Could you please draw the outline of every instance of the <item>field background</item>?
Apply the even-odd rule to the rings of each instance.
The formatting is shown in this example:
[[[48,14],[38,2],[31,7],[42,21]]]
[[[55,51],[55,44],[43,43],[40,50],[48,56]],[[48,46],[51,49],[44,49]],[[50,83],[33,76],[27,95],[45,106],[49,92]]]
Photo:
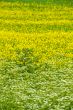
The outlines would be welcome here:
[[[73,1],[71,0],[0,0],[0,110],[73,110]]]

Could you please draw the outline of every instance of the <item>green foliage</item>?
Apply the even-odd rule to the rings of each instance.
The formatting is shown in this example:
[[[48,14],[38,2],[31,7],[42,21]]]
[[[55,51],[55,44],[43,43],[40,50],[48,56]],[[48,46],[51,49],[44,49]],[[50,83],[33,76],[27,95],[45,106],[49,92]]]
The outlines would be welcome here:
[[[54,68],[52,64],[50,67],[49,64],[45,64],[41,65],[40,69],[37,69],[33,71],[28,68],[29,70],[28,72],[27,70],[27,66],[29,65],[23,66],[19,66],[14,62],[3,62],[5,63],[1,65],[2,70],[0,70],[0,109],[7,110],[42,110],[51,110],[49,109],[56,110],[60,110],[62,109],[67,110],[71,110],[73,108],[72,91],[72,82],[73,80],[71,68],[70,67],[67,71],[67,68],[63,68],[57,69],[55,66]],[[6,64],[6,68],[5,66]],[[5,70],[5,74],[4,72]],[[33,72],[30,72],[31,71]]]
[[[49,15],[45,15],[45,11],[41,16],[41,14],[43,11],[43,7],[39,5],[35,7],[35,6],[32,5],[24,7],[17,6],[19,7],[13,7],[12,5],[8,6],[7,5],[9,4],[3,5],[5,6],[1,5],[0,10],[3,15],[0,15],[1,20],[0,23],[1,24],[0,29],[1,33],[0,44],[1,48],[0,46],[1,51],[0,52],[4,52],[5,50],[5,55],[11,54],[10,55],[10,56],[4,58],[0,58],[0,110],[72,110],[73,108],[73,60],[72,56],[73,52],[72,47],[72,39],[73,35],[72,33],[73,28],[72,17],[73,19],[72,12],[71,14],[68,10],[64,11],[66,10],[61,11],[62,9],[62,5],[60,9],[57,4],[70,3],[68,2],[72,3],[72,0],[71,2],[67,0],[35,0],[35,2],[42,3],[52,3],[56,5],[53,5],[58,7],[58,8],[53,11],[52,12],[51,7],[53,10],[53,6],[52,7],[45,5],[46,9],[45,10],[47,14],[47,9],[48,9],[50,13],[51,10],[51,15],[49,12]],[[30,48],[24,48],[20,47],[19,43],[24,43],[22,38],[21,42],[18,41],[18,37],[20,37],[20,40],[22,35],[26,38],[25,34],[21,34],[26,32],[26,34],[28,33],[30,37],[31,38],[30,34],[34,32],[40,33],[41,36],[44,32],[44,37],[47,36],[51,37],[50,35],[55,31],[59,31],[57,35],[57,37],[55,35],[53,40],[53,37],[54,33],[52,36],[52,40],[49,42],[44,41],[46,42],[43,47],[47,45],[46,44],[47,43],[48,49],[58,52],[53,56],[52,56],[53,52],[51,55],[51,57],[48,57],[47,61],[42,63],[39,63],[39,59],[42,59],[39,57],[34,55],[34,49]],[[45,19],[45,21],[52,21],[53,25],[43,24],[35,24],[35,22],[29,23],[26,26],[25,23],[28,18],[28,21],[41,21]],[[57,24],[59,22],[58,19],[63,21],[64,20],[68,20],[69,22],[70,23],[66,22],[66,24],[61,25]],[[63,32],[62,38],[56,40],[60,40],[57,42],[54,41],[58,37],[62,37],[60,36],[59,36],[61,31]],[[15,52],[16,57],[13,57],[16,59],[11,59],[12,55],[11,52]],[[20,13],[27,11],[27,13],[23,14],[22,15],[18,13],[20,10]],[[46,32],[50,31],[51,29],[51,34],[46,34]],[[33,2],[33,0],[27,1],[22,0],[25,2]],[[29,16],[28,12],[31,12],[30,11],[34,13],[31,13],[31,16]],[[67,57],[63,54],[69,55],[71,56]],[[14,39],[15,34],[17,38],[17,43],[15,37]],[[47,53],[43,50],[42,55],[43,57],[43,53]],[[4,0],[2,1],[7,1],[11,2],[10,0]],[[35,33],[36,37],[41,37],[36,35],[39,35]],[[22,24],[20,23],[17,21],[22,21]],[[14,1],[19,1],[17,0],[12,0],[12,2]],[[13,11],[14,13],[16,9],[16,14],[15,12],[13,16]],[[7,34],[3,33],[5,30]],[[56,23],[55,25],[54,22],[55,19]],[[8,37],[9,35],[9,39],[5,39]],[[10,40],[10,37],[12,37],[12,40]],[[6,52],[10,52],[11,53],[6,53]],[[23,25],[23,21],[25,21],[24,23]],[[68,34],[65,32],[69,32]],[[6,45],[6,41],[8,45]],[[61,13],[61,14],[58,13],[62,12]],[[51,18],[48,17],[52,16],[51,17]],[[8,20],[7,21],[7,22],[4,21]],[[7,50],[10,49],[10,51]],[[49,53],[51,53],[52,52],[48,52]],[[8,21],[11,20],[10,22]],[[71,34],[72,34],[72,35],[68,35]],[[59,43],[61,42],[62,44]],[[11,46],[10,48],[8,47]],[[61,50],[62,52],[59,51]],[[2,56],[4,55],[3,53]],[[64,54],[63,53],[64,50]]]
[[[0,1],[9,2],[19,2],[32,3],[39,3],[48,4],[46,3],[51,4],[56,4],[65,5],[63,4],[68,5],[73,5],[73,0],[0,0]]]

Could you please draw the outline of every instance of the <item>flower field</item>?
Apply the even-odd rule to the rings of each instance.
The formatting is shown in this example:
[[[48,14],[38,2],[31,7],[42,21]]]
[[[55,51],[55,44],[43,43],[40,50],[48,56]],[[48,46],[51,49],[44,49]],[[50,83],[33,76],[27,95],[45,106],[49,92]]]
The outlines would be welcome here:
[[[25,2],[7,2],[4,1],[0,2],[0,110],[73,110],[73,8],[71,5],[63,4],[58,4],[54,2],[47,3]]]

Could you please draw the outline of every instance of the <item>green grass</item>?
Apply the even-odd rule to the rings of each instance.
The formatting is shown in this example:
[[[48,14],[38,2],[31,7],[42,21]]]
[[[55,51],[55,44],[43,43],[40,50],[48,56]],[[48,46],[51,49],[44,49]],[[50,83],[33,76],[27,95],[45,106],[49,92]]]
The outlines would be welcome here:
[[[17,0],[12,0],[12,1],[16,1],[14,2],[10,2],[11,0],[7,0],[3,0],[3,2],[0,2],[0,110],[73,110],[73,12],[72,1],[67,0],[63,1],[63,0],[58,1],[56,0],[46,0],[40,1],[41,3],[40,5],[39,0],[35,0],[34,4],[32,0],[26,0],[23,2],[16,2]],[[67,4],[70,2],[70,5]]]
[[[19,2],[32,3],[32,2],[36,3],[49,4],[56,4],[65,5],[72,6],[73,4],[73,0],[33,0],[35,1],[31,0],[0,0],[0,1],[7,2]]]

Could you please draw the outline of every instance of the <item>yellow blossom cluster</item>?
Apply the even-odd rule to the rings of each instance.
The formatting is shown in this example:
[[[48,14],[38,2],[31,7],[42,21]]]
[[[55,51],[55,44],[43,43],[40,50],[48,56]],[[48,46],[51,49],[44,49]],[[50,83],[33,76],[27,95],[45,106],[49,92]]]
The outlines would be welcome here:
[[[33,51],[34,56],[39,58],[39,62],[48,62],[51,58],[51,62],[56,63],[54,62],[58,63],[60,61],[56,62],[54,58],[61,57],[68,58],[73,58],[73,31],[72,33],[73,25],[73,19],[72,21],[73,15],[73,8],[60,6],[55,6],[41,5],[40,3],[40,9],[39,6],[36,4],[29,4],[31,5],[24,3],[9,3],[1,2],[0,5],[0,17],[1,15],[0,24],[1,24],[0,31],[0,59],[4,59],[17,60],[21,52],[25,49],[32,49]],[[17,52],[19,51],[20,53]]]

